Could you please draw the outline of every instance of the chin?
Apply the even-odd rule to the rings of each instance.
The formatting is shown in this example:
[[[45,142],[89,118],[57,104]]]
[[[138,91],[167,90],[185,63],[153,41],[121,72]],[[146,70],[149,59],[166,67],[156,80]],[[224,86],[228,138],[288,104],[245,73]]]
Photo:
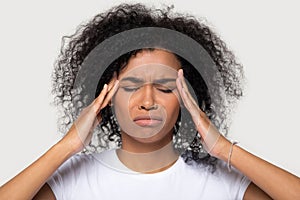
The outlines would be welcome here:
[[[137,142],[146,144],[157,143],[164,142],[168,142],[172,141],[173,135],[173,131],[167,131],[169,132],[163,131],[162,132],[164,133],[161,133],[161,132],[154,135],[150,137],[143,138],[131,136],[130,137],[137,141]]]

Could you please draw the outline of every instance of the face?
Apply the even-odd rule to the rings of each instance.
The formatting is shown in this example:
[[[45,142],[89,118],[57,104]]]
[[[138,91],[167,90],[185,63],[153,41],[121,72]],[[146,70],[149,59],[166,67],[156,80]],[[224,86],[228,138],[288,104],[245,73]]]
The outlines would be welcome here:
[[[125,134],[141,142],[149,143],[161,140],[167,136],[171,136],[172,139],[174,125],[178,117],[180,107],[179,96],[176,85],[177,72],[180,67],[180,63],[173,54],[162,50],[155,50],[153,51],[143,50],[131,58],[126,66],[121,72],[118,78],[120,82],[118,90],[113,98],[114,111],[121,129],[121,135]]]

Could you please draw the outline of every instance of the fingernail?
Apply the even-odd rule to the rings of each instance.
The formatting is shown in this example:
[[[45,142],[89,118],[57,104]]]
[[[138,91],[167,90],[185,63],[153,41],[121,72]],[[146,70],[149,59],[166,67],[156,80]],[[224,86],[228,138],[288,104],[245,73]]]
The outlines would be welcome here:
[[[104,84],[103,88],[104,90],[107,86],[107,84]]]
[[[182,75],[183,75],[183,70],[181,69],[179,69],[179,74]]]

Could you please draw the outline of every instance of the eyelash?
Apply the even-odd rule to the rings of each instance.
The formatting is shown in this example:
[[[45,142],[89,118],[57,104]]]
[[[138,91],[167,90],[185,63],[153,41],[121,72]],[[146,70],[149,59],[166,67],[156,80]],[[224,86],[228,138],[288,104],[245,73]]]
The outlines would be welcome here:
[[[140,88],[135,88],[123,87],[124,91],[128,92],[132,92],[137,90]],[[173,90],[169,89],[164,90],[162,89],[157,89],[160,91],[164,93],[172,93]]]

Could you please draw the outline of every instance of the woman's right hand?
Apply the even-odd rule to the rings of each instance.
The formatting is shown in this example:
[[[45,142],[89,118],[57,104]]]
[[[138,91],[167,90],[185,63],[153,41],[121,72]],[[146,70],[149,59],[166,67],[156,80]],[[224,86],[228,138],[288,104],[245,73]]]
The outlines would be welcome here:
[[[109,85],[105,84],[102,90],[98,96],[92,103],[83,109],[78,117],[71,127],[67,134],[65,136],[60,142],[61,142],[69,148],[70,148],[71,154],[75,154],[81,151],[90,141],[92,137],[92,133],[95,127],[100,123],[102,119],[100,114],[100,110],[107,106],[113,96],[117,90],[118,84],[118,80],[114,79],[108,84]]]
[[[100,110],[107,105],[117,90],[118,84],[118,80],[115,77],[107,86],[106,84],[99,95],[90,105],[83,109],[78,118],[73,124],[65,137],[53,146],[43,155],[20,173],[0,187],[0,199],[48,199],[55,199],[55,196],[49,186],[45,183],[58,167],[74,154],[83,149],[85,144],[87,144],[91,138],[93,129],[101,121]]]
[[[78,118],[74,123],[66,135],[66,136],[53,146],[43,155],[33,163],[17,175],[2,186],[0,188],[0,199],[55,199],[55,196],[49,186],[45,183],[57,168],[64,162],[74,154],[83,149],[84,145],[88,143],[91,138],[92,131],[97,124],[101,121],[101,116],[99,116],[100,110],[108,104],[114,94],[117,90],[118,84],[118,80],[114,78],[109,84],[104,86],[100,94],[90,105],[83,109]]]

